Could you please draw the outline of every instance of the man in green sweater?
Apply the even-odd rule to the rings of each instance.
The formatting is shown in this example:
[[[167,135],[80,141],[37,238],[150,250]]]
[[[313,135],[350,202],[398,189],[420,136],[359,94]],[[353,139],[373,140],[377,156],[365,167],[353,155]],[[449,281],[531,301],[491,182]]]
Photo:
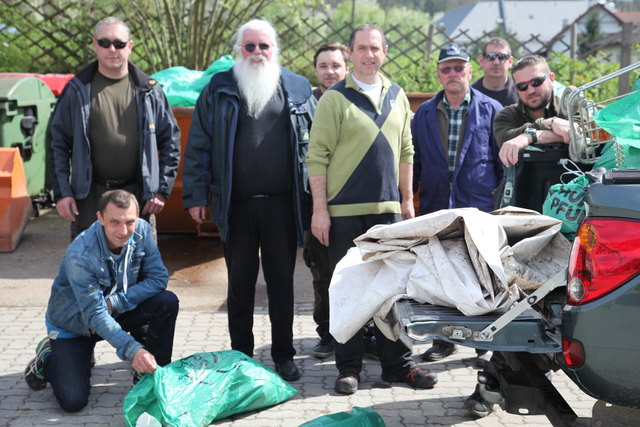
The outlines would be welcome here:
[[[349,40],[348,52],[352,63],[352,70],[342,82],[337,83],[325,92],[318,105],[312,129],[307,161],[311,189],[313,198],[312,233],[329,250],[329,262],[332,270],[353,244],[353,239],[377,224],[387,224],[414,217],[412,186],[413,149],[410,128],[410,112],[408,100],[403,90],[378,72],[388,51],[383,31],[374,24],[367,24],[354,29]],[[382,378],[387,381],[403,381],[416,388],[432,388],[437,381],[436,377],[417,368],[411,357],[411,350],[400,341],[392,342],[376,330],[378,353],[382,366]],[[351,394],[357,392],[364,350],[363,331],[361,330],[345,343],[335,343],[336,365],[339,371],[335,386],[337,393]]]

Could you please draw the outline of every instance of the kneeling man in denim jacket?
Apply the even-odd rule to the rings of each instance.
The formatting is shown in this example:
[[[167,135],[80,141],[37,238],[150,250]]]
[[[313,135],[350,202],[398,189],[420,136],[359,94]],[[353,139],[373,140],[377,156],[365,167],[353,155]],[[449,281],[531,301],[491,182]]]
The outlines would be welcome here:
[[[86,406],[88,401],[93,353],[96,342],[104,339],[112,345],[121,359],[131,361],[134,373],[134,384],[143,373],[153,373],[158,365],[163,366],[171,361],[175,325],[179,304],[176,296],[167,290],[168,274],[147,222],[139,218],[139,205],[134,195],[123,190],[114,190],[102,194],[97,213],[98,220],[71,243],[63,257],[58,275],[53,284],[46,314],[47,337],[38,344],[35,357],[25,369],[25,379],[30,388],[36,390],[43,389],[50,382],[56,399],[64,410],[74,412]],[[146,331],[138,342],[128,331]]]

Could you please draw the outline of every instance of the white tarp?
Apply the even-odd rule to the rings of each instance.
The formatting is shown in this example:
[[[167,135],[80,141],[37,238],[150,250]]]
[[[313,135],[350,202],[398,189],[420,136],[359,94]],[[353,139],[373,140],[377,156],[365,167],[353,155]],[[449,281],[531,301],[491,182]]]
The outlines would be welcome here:
[[[559,220],[524,209],[506,208],[488,214],[473,208],[442,210],[441,211],[393,224],[375,226],[355,240],[356,247],[350,249],[336,267],[329,290],[330,302],[330,332],[338,342],[344,343],[372,318],[387,337],[395,340],[399,334],[398,325],[387,321],[387,316],[394,302],[401,298],[409,298],[425,303],[454,307],[466,315],[479,315],[491,312],[505,312],[518,298],[517,284],[522,289],[537,288],[567,266],[571,244],[558,232],[563,224]]]

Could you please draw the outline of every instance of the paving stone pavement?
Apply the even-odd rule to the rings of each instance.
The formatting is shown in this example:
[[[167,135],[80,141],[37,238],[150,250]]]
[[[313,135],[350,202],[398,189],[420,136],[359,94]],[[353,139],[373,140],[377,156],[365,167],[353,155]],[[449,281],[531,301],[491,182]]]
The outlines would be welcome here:
[[[338,395],[333,389],[336,373],[333,357],[322,361],[309,355],[316,342],[315,325],[311,317],[312,304],[297,304],[294,328],[294,343],[298,353],[294,361],[302,369],[302,378],[292,384],[299,392],[288,401],[270,408],[238,415],[213,423],[222,426],[295,426],[323,415],[350,410],[355,406],[371,408],[381,415],[387,426],[523,426],[546,426],[550,424],[544,416],[527,416],[507,414],[499,409],[485,419],[475,420],[463,407],[464,398],[473,391],[477,370],[474,365],[474,350],[461,346],[458,353],[439,363],[419,363],[420,368],[429,368],[438,374],[439,382],[433,390],[414,390],[403,383],[394,383],[391,387],[380,379],[380,364],[372,361],[365,362],[359,392],[350,396]],[[101,342],[96,347],[97,364],[93,371],[91,394],[88,407],[75,414],[64,413],[58,406],[49,387],[41,391],[31,391],[24,382],[22,373],[27,363],[33,357],[35,345],[45,334],[44,321],[33,321],[44,317],[44,307],[1,307],[0,313],[0,426],[45,426],[49,425],[72,426],[125,426],[122,410],[123,399],[131,387],[131,372],[129,363],[120,361],[108,344]],[[226,312],[181,311],[178,318],[174,354],[174,360],[195,353],[230,349]],[[555,374],[553,381],[580,417],[589,417],[594,400],[583,393],[560,372]],[[273,369],[269,353],[270,328],[266,309],[257,307],[255,316],[256,360]],[[414,347],[414,354],[419,356],[429,345],[423,343]]]

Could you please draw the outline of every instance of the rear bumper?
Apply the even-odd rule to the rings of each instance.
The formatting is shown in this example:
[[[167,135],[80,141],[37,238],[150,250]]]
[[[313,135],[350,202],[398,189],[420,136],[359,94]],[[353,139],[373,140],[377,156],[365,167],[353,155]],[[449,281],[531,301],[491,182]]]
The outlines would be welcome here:
[[[402,333],[409,338],[416,341],[425,341],[433,339],[439,339],[453,343],[484,350],[516,352],[541,353],[551,353],[562,352],[560,337],[552,331],[542,315],[532,309],[526,311],[493,336],[492,341],[484,341],[478,336],[480,332],[496,320],[501,315],[497,314],[491,314],[480,316],[466,316],[457,310],[453,308],[422,304],[409,300],[400,300],[394,304],[393,314],[401,326]]]

